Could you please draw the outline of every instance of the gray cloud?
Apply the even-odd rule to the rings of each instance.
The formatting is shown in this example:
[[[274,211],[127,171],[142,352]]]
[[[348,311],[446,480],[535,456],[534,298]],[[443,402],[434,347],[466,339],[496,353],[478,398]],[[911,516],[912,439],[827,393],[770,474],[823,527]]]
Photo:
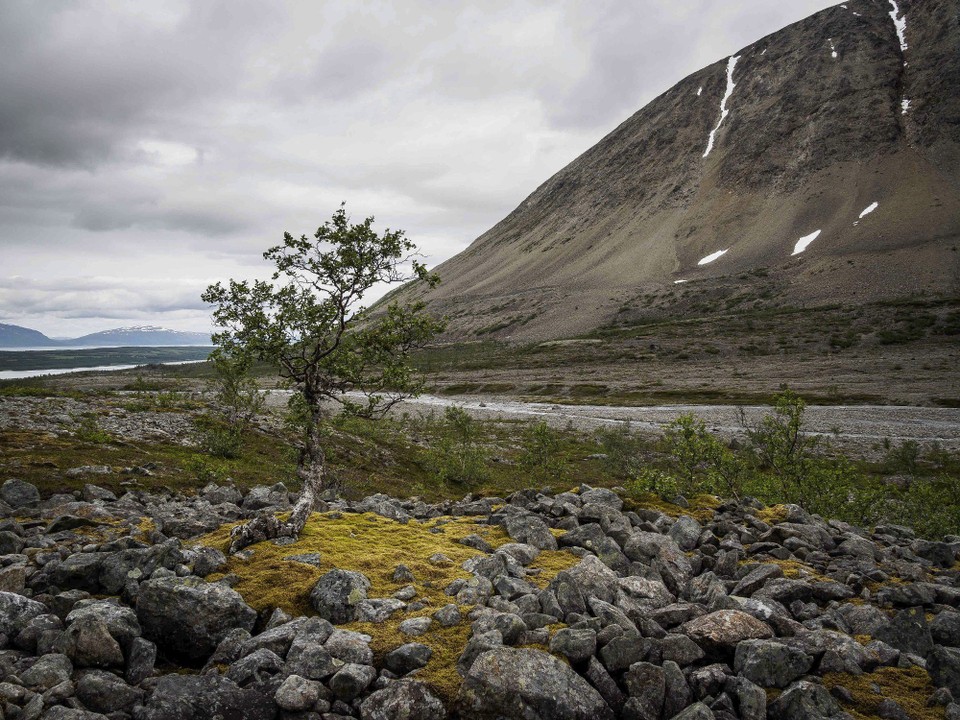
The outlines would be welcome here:
[[[175,323],[181,329],[205,329],[208,315],[196,296],[211,279],[266,274],[259,254],[289,232],[311,233],[344,199],[356,219],[373,213],[382,224],[406,229],[433,264],[447,258],[512,210],[529,192],[648,101],[691,72],[831,3],[825,0],[740,0],[736,3],[596,0],[492,0],[483,4],[377,1],[221,0],[118,4],[79,0],[8,0],[0,4],[0,245],[4,260],[0,282],[0,315],[43,330],[81,321],[106,325],[122,318]]]

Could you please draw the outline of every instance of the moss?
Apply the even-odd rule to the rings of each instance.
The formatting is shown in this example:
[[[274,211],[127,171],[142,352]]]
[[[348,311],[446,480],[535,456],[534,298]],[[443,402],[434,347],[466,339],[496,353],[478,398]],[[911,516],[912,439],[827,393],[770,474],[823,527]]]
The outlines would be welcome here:
[[[698,495],[688,501],[688,507],[683,507],[667,501],[653,493],[643,493],[637,496],[625,500],[625,509],[629,510],[646,509],[654,510],[675,518],[681,515],[687,515],[691,516],[700,522],[708,522],[714,517],[716,509],[722,503],[718,497],[711,495]]]
[[[796,560],[782,560],[773,558],[764,561],[780,566],[783,571],[786,578],[808,580],[823,582],[828,582],[833,579],[823,575],[807,564]]]
[[[764,508],[756,512],[756,517],[765,523],[770,524],[777,524],[786,520],[788,513],[786,506],[782,505],[772,505]]]
[[[844,673],[828,673],[822,678],[826,688],[843,687],[853,695],[853,703],[844,703],[844,708],[859,720],[872,720],[878,717],[879,705],[886,698],[896,701],[913,720],[943,720],[945,712],[943,707],[927,707],[927,700],[935,689],[926,671],[916,666],[906,669],[888,667],[879,669],[872,673],[855,676]]]
[[[467,621],[447,629],[435,624],[427,633],[414,639],[399,632],[399,624],[408,617],[425,616],[453,600],[442,591],[453,580],[471,576],[459,566],[466,560],[483,553],[458,542],[469,534],[479,534],[494,548],[511,541],[501,527],[482,524],[471,518],[443,517],[424,522],[399,523],[374,514],[313,514],[297,542],[282,547],[268,541],[250,546],[254,553],[247,561],[231,556],[224,571],[240,578],[234,587],[257,611],[279,607],[295,615],[314,614],[308,600],[310,589],[324,573],[335,567],[364,573],[372,583],[367,597],[389,597],[406,584],[392,581],[393,568],[402,563],[412,571],[419,600],[427,606],[417,613],[398,612],[383,623],[351,623],[344,627],[371,635],[371,647],[378,659],[402,644],[413,641],[428,645],[434,651],[429,664],[416,675],[446,700],[453,700],[462,681],[454,668],[469,639],[470,625]],[[544,588],[557,573],[576,564],[580,559],[568,551],[543,551],[529,567],[536,572],[529,580]],[[199,539],[201,544],[221,548],[227,545],[232,523]],[[320,552],[320,568],[286,559],[290,555]],[[453,560],[453,565],[435,566],[428,561],[430,555],[440,552]],[[222,577],[223,573],[208,577],[212,580]]]

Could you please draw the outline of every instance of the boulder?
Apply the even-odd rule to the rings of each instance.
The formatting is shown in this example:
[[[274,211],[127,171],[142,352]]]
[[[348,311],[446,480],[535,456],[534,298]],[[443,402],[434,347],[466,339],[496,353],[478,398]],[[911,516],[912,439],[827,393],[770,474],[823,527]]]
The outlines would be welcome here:
[[[775,700],[768,706],[768,717],[780,720],[852,720],[849,715],[842,710],[836,701],[822,685],[806,681],[798,681],[789,687]]]
[[[211,654],[227,633],[234,628],[252,629],[257,617],[256,612],[244,602],[240,594],[221,583],[208,583],[195,577],[165,577],[152,579],[140,585],[136,612],[145,636],[170,654],[193,661],[204,659]]]
[[[0,591],[0,634],[12,637],[19,633],[34,618],[48,612],[46,606],[19,594]]]
[[[333,569],[323,575],[310,592],[310,603],[321,617],[335,624],[343,624],[356,620],[359,603],[367,598],[366,592],[370,587],[370,582],[362,573]]]
[[[274,698],[277,705],[283,710],[290,712],[302,712],[312,709],[321,696],[322,686],[319,682],[294,674],[287,677],[276,691]]]
[[[548,525],[541,518],[531,515],[521,515],[519,516],[511,516],[506,519],[505,528],[509,536],[519,542],[531,545],[541,550],[556,550],[558,546],[556,538],[552,534]]]
[[[274,720],[278,714],[272,697],[251,689],[241,689],[232,681],[218,674],[198,675],[169,674],[158,679],[151,695],[136,714],[136,720],[220,720],[226,718],[233,720]]]
[[[76,684],[76,696],[87,708],[104,714],[120,711],[129,712],[133,705],[141,701],[144,693],[140,689],[131,687],[113,673],[97,670],[87,670],[81,674]]]
[[[89,615],[73,620],[64,633],[63,640],[64,651],[77,666],[91,668],[122,667],[124,663],[124,656],[120,645],[112,635],[106,622],[98,617]]]
[[[770,626],[746,613],[738,610],[720,610],[689,621],[682,626],[682,632],[688,636],[709,653],[732,653],[736,645],[743,640],[756,639],[770,639],[774,634]]]
[[[442,702],[423,684],[415,681],[403,680],[391,683],[386,687],[371,694],[360,705],[360,720],[444,720],[447,716],[447,712]]]
[[[401,676],[427,665],[433,653],[432,648],[420,643],[406,643],[391,651],[384,658],[384,666],[396,675]]]
[[[347,663],[329,680],[329,689],[340,699],[348,702],[359,696],[373,681],[377,674],[376,669],[369,665],[354,663]]]
[[[38,489],[33,484],[14,478],[10,478],[0,485],[0,499],[14,510],[24,508],[37,507],[40,502],[40,497]]]
[[[551,655],[534,650],[520,650],[502,647],[481,654],[472,664],[466,674],[457,699],[457,705],[462,716],[481,720],[501,718],[550,718],[554,720],[614,720],[613,712],[597,691],[566,664]]]
[[[783,688],[810,671],[814,662],[814,658],[797,649],[772,640],[744,640],[736,646],[734,668],[737,673],[755,684],[765,688],[770,687]]]
[[[73,671],[73,666],[69,658],[62,654],[53,653],[41,656],[32,666],[20,674],[20,679],[25,686],[42,692],[70,679]]]

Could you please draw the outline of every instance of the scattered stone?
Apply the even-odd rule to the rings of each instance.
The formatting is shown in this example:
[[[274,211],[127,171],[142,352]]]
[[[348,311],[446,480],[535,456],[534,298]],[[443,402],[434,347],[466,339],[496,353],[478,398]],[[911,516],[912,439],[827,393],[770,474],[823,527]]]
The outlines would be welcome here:
[[[370,582],[363,574],[334,568],[322,576],[312,589],[309,597],[312,607],[318,612],[319,616],[335,624],[347,623],[356,620],[359,603],[367,598],[366,592],[370,587]]]

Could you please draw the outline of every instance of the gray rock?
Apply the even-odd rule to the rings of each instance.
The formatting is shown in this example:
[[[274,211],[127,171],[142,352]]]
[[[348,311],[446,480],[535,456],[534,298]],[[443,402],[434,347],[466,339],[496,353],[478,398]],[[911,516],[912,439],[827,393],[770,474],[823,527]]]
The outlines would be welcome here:
[[[897,613],[890,623],[876,631],[875,638],[888,644],[904,652],[924,657],[932,650],[934,644],[923,607],[917,607],[902,610]]]
[[[141,629],[135,613],[131,608],[110,600],[79,600],[67,615],[65,620],[68,624],[90,618],[96,618],[105,624],[110,635],[119,643],[122,648],[128,648],[133,639],[141,636]]]
[[[737,643],[750,639],[767,639],[773,637],[773,633],[769,625],[739,610],[720,610],[687,622],[682,627],[683,632],[708,652],[732,652]]]
[[[662,667],[644,662],[639,662],[630,666],[629,670],[624,675],[624,682],[630,696],[624,708],[624,715],[639,720],[658,720],[661,716],[665,698],[666,687],[664,671]]]
[[[553,720],[613,720],[613,712],[595,689],[567,665],[554,657],[534,650],[517,650],[505,647],[488,651],[478,657],[466,674],[457,699],[457,705],[461,714],[466,717],[492,720],[499,717],[516,718],[549,718]]]
[[[356,620],[359,603],[367,598],[366,592],[370,587],[370,582],[362,573],[333,569],[321,577],[310,592],[310,603],[321,617],[335,624],[342,624]]]
[[[50,580],[52,584],[62,589],[75,589],[84,590],[91,593],[100,593],[101,585],[99,580],[101,568],[105,555],[101,553],[76,553],[68,557],[57,565],[51,572]]]
[[[743,640],[736,647],[734,668],[736,672],[761,687],[785,688],[792,682],[810,671],[813,665],[814,658],[797,649],[772,640]]]
[[[564,655],[572,664],[584,663],[595,655],[597,647],[597,633],[591,629],[576,629],[567,627],[559,630],[551,638],[549,646],[551,653]]]
[[[159,678],[151,695],[136,714],[136,720],[256,720],[273,720],[276,716],[276,707],[271,697],[253,689],[241,689],[233,682],[219,674],[197,675],[186,675],[170,674]]]
[[[318,682],[295,674],[287,677],[276,691],[274,698],[277,705],[282,709],[289,712],[300,712],[312,709],[321,696],[322,685]]]
[[[284,662],[282,658],[266,648],[261,648],[233,662],[227,670],[226,677],[241,686],[254,682],[260,682],[277,674],[283,666]]]
[[[24,685],[33,689],[46,690],[70,679],[73,671],[73,666],[67,655],[54,653],[41,656],[31,667],[20,674],[20,678]]]
[[[675,716],[670,720],[715,720],[715,714],[708,706],[701,702],[691,705]]]
[[[460,608],[454,603],[449,603],[432,614],[432,619],[444,627],[451,627],[460,623],[461,621]]]
[[[688,666],[698,661],[704,657],[704,650],[687,636],[678,634],[669,634],[660,641],[660,650],[661,658],[664,662],[669,661],[675,662],[680,666]]]
[[[465,648],[458,659],[456,667],[457,671],[461,676],[465,676],[476,660],[480,655],[503,646],[503,639],[500,633],[494,629],[489,631],[481,633],[474,632],[469,639]]]
[[[730,594],[745,597],[750,597],[770,580],[784,577],[782,567],[774,563],[765,563],[758,566],[752,570],[737,583]]]
[[[373,681],[377,674],[375,669],[369,665],[353,663],[347,663],[329,680],[329,688],[339,698],[348,702],[360,695]]]
[[[381,623],[386,621],[390,616],[406,607],[406,603],[396,598],[378,598],[362,600],[356,605],[356,617],[357,621],[362,622]]]
[[[347,663],[371,665],[373,661],[373,653],[369,646],[370,636],[355,632],[336,628],[323,645],[332,656]]]
[[[143,638],[135,638],[130,644],[125,675],[127,682],[132,685],[138,685],[145,679],[153,675],[154,671],[157,653],[156,644]]]
[[[418,636],[422,635],[428,631],[433,622],[432,618],[426,617],[418,617],[414,618],[410,618],[401,622],[398,629],[403,634],[411,636]]]
[[[331,676],[344,665],[343,661],[334,657],[326,647],[313,639],[305,637],[297,637],[293,641],[287,654],[286,671],[311,680],[322,680]]]
[[[611,490],[604,488],[597,488],[588,490],[580,494],[580,500],[582,504],[596,504],[603,505],[618,511],[622,510],[623,506],[623,501],[616,493]]]
[[[227,566],[227,559],[223,552],[215,548],[206,546],[200,546],[192,550],[193,558],[193,573],[200,577],[205,577],[213,573],[221,572]]]
[[[927,659],[927,669],[935,685],[939,687],[947,688],[955,698],[960,698],[960,650],[936,646]]]
[[[624,670],[633,664],[645,660],[650,650],[651,644],[650,640],[633,635],[627,635],[614,638],[605,644],[599,651],[599,658],[607,670],[611,673],[616,673]]]
[[[0,556],[18,554],[21,552],[25,544],[24,539],[19,535],[9,530],[0,531]]]
[[[113,673],[97,670],[87,670],[81,674],[76,684],[76,696],[88,708],[100,713],[111,713],[119,711],[129,711],[134,705],[142,700],[144,694],[142,690],[131,687]]]
[[[84,501],[93,503],[97,501],[106,502],[115,502],[117,498],[114,492],[108,489],[92,484],[87,483],[82,490],[82,497]],[[112,472],[108,466],[106,475]]]
[[[850,716],[844,712],[826,689],[821,685],[806,681],[798,681],[789,687],[775,700],[768,706],[768,716],[780,720],[850,720]]]
[[[668,718],[672,718],[692,703],[692,694],[683,672],[677,663],[669,660],[663,662],[663,666],[665,685],[665,695],[663,715]]]
[[[64,651],[78,667],[100,668],[113,667],[122,667],[124,663],[124,656],[120,645],[110,632],[107,623],[98,617],[87,615],[73,621],[64,632],[63,643]]]
[[[12,508],[17,509],[29,507],[36,507],[40,502],[40,497],[38,489],[33,484],[14,478],[10,478],[4,482],[0,489],[0,499]]]
[[[556,550],[558,546],[556,539],[550,531],[549,526],[538,516],[509,516],[504,526],[509,536],[519,542],[531,545],[541,550]]]
[[[406,643],[391,651],[384,658],[384,666],[398,676],[406,675],[412,671],[426,666],[434,651],[429,647],[420,643]]]
[[[569,584],[576,588],[583,599],[593,597],[608,603],[615,603],[619,590],[619,579],[615,572],[605,565],[601,560],[594,556],[588,554],[576,565],[558,574],[550,586],[556,593],[562,608],[566,601],[561,599],[560,584]],[[570,611],[564,606],[565,613]]]
[[[952,647],[960,647],[960,613],[952,611],[943,611],[938,614],[930,624],[930,630],[932,637],[936,644]]]
[[[203,659],[210,655],[228,632],[235,628],[252,629],[257,617],[256,611],[249,607],[238,593],[221,583],[209,583],[194,577],[155,578],[141,584],[137,602],[137,616],[146,637],[170,654],[194,660]]]
[[[592,657],[588,660],[584,676],[597,691],[615,715],[619,715],[627,699],[616,682],[596,657]]]
[[[409,680],[400,680],[389,684],[388,686],[373,693],[364,700],[360,706],[360,720],[444,720],[448,715],[442,702],[430,692],[428,688],[421,683]]]
[[[669,531],[668,534],[677,544],[683,551],[689,551],[694,549],[697,545],[703,530],[702,526],[692,517],[685,515],[681,515],[676,521]]]

